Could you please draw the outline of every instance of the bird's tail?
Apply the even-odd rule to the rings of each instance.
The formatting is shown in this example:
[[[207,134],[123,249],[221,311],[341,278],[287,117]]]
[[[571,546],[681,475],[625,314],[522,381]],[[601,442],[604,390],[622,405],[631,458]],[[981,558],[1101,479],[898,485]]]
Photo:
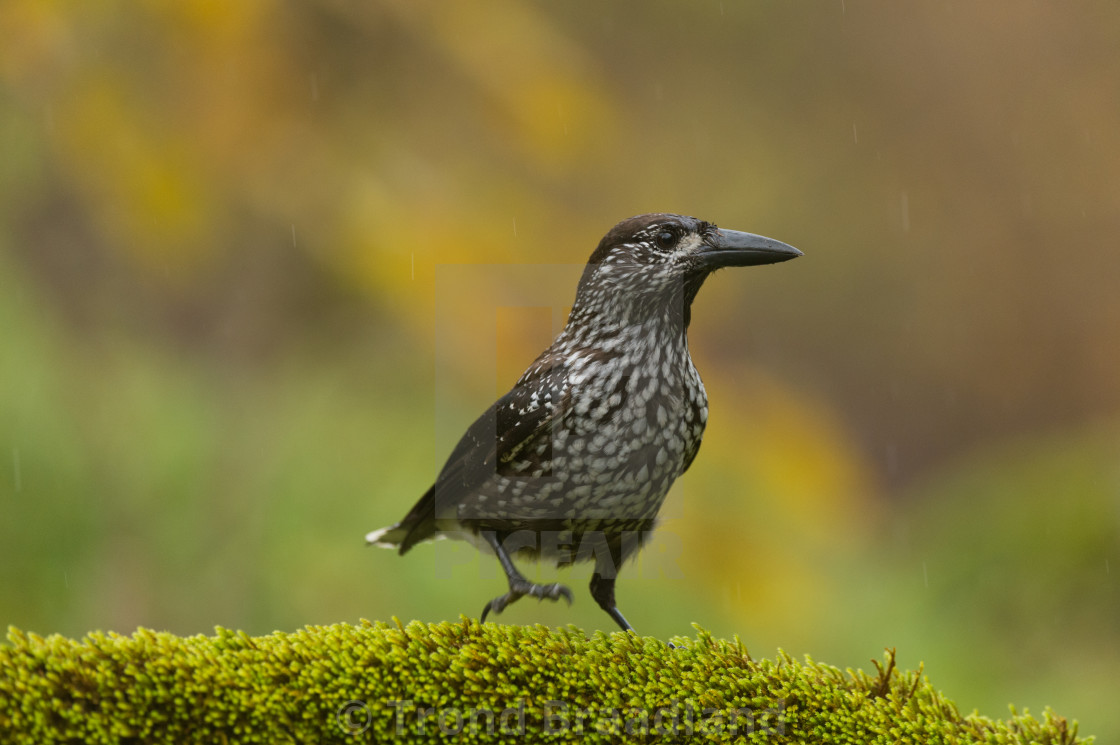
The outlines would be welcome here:
[[[380,547],[398,549],[410,530],[401,523],[397,523],[391,526],[370,532],[365,537],[366,544]]]

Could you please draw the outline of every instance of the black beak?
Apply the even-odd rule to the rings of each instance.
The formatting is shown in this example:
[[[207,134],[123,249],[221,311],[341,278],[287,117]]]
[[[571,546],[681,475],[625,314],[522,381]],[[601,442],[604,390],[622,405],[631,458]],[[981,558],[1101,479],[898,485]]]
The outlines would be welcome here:
[[[776,240],[762,236],[738,231],[718,229],[716,240],[708,243],[696,254],[706,268],[711,269],[732,266],[749,266],[776,263],[789,260],[804,255],[798,249]]]

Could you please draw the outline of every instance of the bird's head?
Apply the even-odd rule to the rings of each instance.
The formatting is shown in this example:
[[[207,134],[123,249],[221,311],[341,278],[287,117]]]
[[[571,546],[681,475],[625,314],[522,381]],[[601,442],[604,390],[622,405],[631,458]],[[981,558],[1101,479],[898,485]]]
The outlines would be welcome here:
[[[687,327],[690,305],[703,282],[712,272],[723,267],[760,265],[784,261],[803,255],[799,250],[776,240],[749,233],[719,229],[713,224],[690,217],[672,214],[647,214],[630,218],[619,223],[607,233],[591,256],[580,281],[574,310],[598,314],[617,312],[631,319],[651,313],[680,312]]]

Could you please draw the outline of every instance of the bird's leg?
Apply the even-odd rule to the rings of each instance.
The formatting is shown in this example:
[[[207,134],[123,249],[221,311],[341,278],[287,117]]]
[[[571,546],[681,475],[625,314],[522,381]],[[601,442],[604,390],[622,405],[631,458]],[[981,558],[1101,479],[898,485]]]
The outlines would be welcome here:
[[[517,570],[495,531],[482,531],[481,534],[494,551],[506,574],[509,584],[509,592],[488,602],[482,612],[480,620],[484,622],[488,614],[492,611],[499,615],[506,607],[522,597],[528,596],[556,601],[562,597],[571,605],[573,595],[568,587],[558,583],[543,585],[530,582]]]
[[[617,564],[602,573],[598,561],[590,582],[590,591],[592,596],[598,603],[624,631],[633,632],[634,630],[617,607],[614,593]]]

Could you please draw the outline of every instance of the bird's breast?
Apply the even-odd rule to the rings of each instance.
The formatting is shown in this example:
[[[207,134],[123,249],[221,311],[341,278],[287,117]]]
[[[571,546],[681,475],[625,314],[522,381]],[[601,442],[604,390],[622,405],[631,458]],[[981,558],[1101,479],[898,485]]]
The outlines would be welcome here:
[[[480,489],[477,497],[461,509],[460,516],[478,519],[488,516],[508,526],[531,528],[535,525],[561,525],[576,532],[595,529],[596,525],[643,524],[655,517],[673,481],[683,472],[698,450],[708,416],[705,390],[686,349],[665,344],[641,348],[644,354],[595,354],[572,359],[563,385],[564,391],[553,425]]]

